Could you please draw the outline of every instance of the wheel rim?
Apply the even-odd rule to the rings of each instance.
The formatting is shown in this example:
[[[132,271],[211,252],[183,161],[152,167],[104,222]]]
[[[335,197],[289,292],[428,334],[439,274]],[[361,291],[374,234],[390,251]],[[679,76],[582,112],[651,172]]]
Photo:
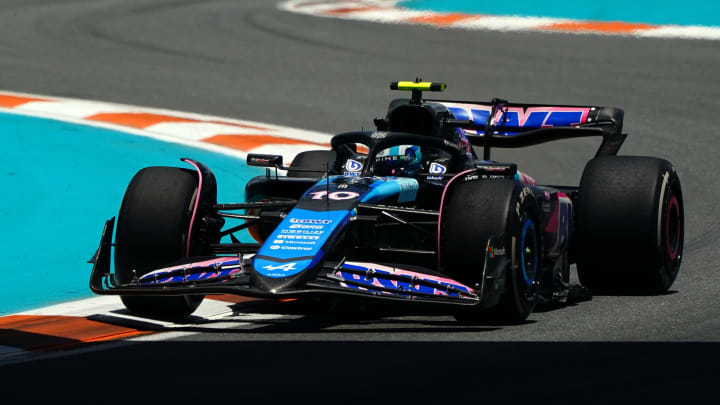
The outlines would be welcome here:
[[[680,212],[679,203],[675,195],[672,195],[667,206],[665,220],[665,239],[666,251],[669,258],[672,262],[678,258],[680,251],[682,227],[682,222]]]
[[[537,239],[534,225],[531,219],[527,218],[524,223],[521,234],[520,255],[520,260],[523,278],[527,287],[531,287],[535,281],[535,277],[537,273]]]

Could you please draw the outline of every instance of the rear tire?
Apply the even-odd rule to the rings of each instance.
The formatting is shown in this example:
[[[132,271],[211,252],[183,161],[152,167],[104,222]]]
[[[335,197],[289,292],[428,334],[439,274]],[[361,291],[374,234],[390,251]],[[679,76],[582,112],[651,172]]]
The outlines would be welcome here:
[[[192,213],[197,196],[198,178],[195,172],[179,168],[169,167],[150,167],[141,170],[134,176],[126,190],[118,216],[115,255],[115,278],[121,284],[130,283],[135,276],[139,277],[153,270],[183,258],[186,256],[188,230]],[[139,315],[158,318],[177,318],[189,315],[196,309],[203,299],[202,295],[192,296],[122,296],[121,299],[128,310]]]
[[[474,181],[453,185],[444,203],[441,230],[441,256],[443,271],[451,277],[473,288],[481,283],[488,239],[504,234],[505,251],[511,258],[511,264],[505,275],[505,289],[498,304],[484,311],[471,311],[457,314],[456,318],[462,322],[495,321],[506,323],[516,323],[524,321],[532,311],[536,303],[542,265],[542,246],[539,208],[530,189],[510,179]],[[511,249],[515,238],[516,249]]]
[[[582,284],[590,288],[595,292],[613,294],[627,293],[638,294],[657,294],[666,291],[673,283],[678,273],[682,256],[684,232],[684,217],[682,193],[680,181],[672,165],[666,160],[648,157],[613,156],[593,159],[587,165],[583,173],[578,193],[577,209],[576,256],[579,277]]]
[[[322,178],[326,169],[333,173],[335,166],[337,156],[335,151],[315,150],[298,153],[289,166],[292,168],[298,168],[318,170],[323,172],[312,172],[288,170],[287,175],[289,177],[308,178]]]

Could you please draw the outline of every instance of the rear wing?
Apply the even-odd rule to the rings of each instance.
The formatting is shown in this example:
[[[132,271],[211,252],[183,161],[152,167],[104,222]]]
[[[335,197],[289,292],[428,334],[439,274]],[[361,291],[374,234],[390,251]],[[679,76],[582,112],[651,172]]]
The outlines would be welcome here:
[[[472,145],[484,147],[484,159],[490,160],[490,147],[513,148],[530,146],[561,139],[598,136],[604,138],[595,156],[616,155],[627,135],[622,133],[623,118],[624,114],[623,110],[611,107],[555,105],[521,104],[510,103],[505,100],[494,99],[490,102],[476,102],[441,100],[422,100],[426,104],[439,104],[445,107],[454,117],[442,120],[442,126],[461,128]]]

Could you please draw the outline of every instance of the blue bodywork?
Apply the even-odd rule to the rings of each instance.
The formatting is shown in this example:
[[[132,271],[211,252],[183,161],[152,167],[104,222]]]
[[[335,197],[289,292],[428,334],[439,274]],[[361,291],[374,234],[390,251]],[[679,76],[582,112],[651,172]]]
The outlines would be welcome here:
[[[354,176],[332,176],[320,180],[301,197],[297,204],[275,229],[260,249],[253,262],[254,269],[262,276],[273,278],[285,278],[298,274],[307,269],[312,268],[322,261],[329,245],[335,240],[335,236],[342,231],[355,213],[355,206],[359,203],[373,203],[397,196],[397,202],[414,202],[419,186],[418,180],[411,178],[388,177],[378,178],[361,178]]]

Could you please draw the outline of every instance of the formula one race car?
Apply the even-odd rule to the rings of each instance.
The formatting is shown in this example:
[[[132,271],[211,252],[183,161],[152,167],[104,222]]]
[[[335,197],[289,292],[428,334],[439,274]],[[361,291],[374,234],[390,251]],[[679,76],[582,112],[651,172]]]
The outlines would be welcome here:
[[[537,303],[566,299],[570,293],[569,265],[576,262],[580,283],[595,292],[652,294],[666,291],[676,278],[682,259],[684,223],[681,183],[673,166],[662,158],[615,156],[627,135],[622,133],[623,110],[607,107],[512,104],[495,98],[490,103],[423,100],[422,91],[443,91],[444,83],[392,82],[391,89],[412,91],[412,98],[393,100],[385,117],[374,120],[378,130],[345,133],[332,137],[330,150],[302,152],[286,167],[279,155],[248,155],[247,164],[266,167],[266,175],[253,178],[246,186],[246,203],[217,204],[217,184],[212,171],[199,162],[183,158],[194,170],[171,167],[150,167],[139,171],[128,185],[117,220],[115,244],[112,240],[115,217],[106,222],[99,249],[94,256],[90,287],[97,294],[119,294],[127,308],[138,315],[174,318],[192,313],[205,295],[226,293],[252,297],[381,300],[426,305],[449,312],[465,322],[492,319],[513,323],[526,319]],[[512,164],[491,161],[491,147],[514,148],[575,137],[600,137],[602,141],[595,157],[588,162],[578,186],[543,186]],[[241,243],[234,234],[246,229],[258,243]],[[226,218],[245,220],[223,231]],[[111,272],[111,246],[115,246],[115,269]],[[477,157],[473,146],[482,148],[483,158]],[[233,243],[220,243],[228,235]]]

